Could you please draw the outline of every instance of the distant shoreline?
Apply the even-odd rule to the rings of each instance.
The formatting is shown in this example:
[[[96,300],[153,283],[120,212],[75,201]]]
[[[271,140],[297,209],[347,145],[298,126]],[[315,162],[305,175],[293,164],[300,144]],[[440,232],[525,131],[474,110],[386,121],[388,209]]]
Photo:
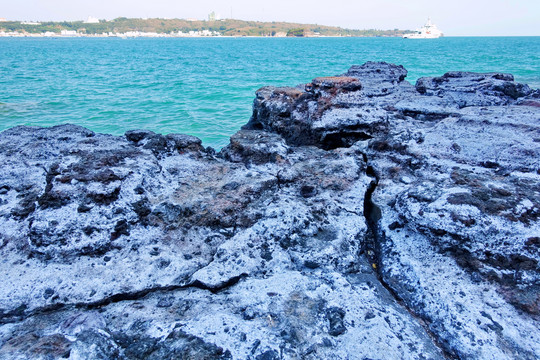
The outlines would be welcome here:
[[[99,39],[138,39],[142,38],[149,39],[161,39],[165,38],[172,39],[217,39],[222,38],[229,39],[233,38],[237,39],[242,38],[253,38],[276,39],[294,39],[292,38],[301,39],[326,38],[401,38],[401,36],[315,36],[293,37],[282,37],[260,36],[101,36],[97,35],[75,36],[66,36],[58,35],[54,36],[26,35],[4,35],[0,34],[0,38],[37,38],[60,39],[80,39],[84,38]]]
[[[79,36],[94,37],[113,37],[117,36],[138,37],[206,37],[222,36],[239,37],[247,36],[258,37],[343,37],[347,36],[370,37],[383,36],[398,37],[409,31],[397,29],[386,30],[374,29],[348,29],[339,27],[322,25],[280,22],[265,22],[210,18],[206,20],[188,19],[141,19],[120,17],[110,21],[90,18],[86,21],[54,22],[7,21],[0,18],[0,36],[29,37]]]
[[[305,39],[328,38],[344,39],[347,38],[372,38],[402,38],[402,36],[317,36],[291,37],[252,36],[229,36],[225,35],[219,36],[105,36],[95,35],[73,36],[68,36],[56,35],[52,36],[36,35],[6,35],[0,34],[0,39],[16,39],[20,38],[29,39],[166,39],[235,39],[245,38],[278,39]],[[540,35],[453,35],[445,36],[438,39],[449,38],[532,38],[536,37],[540,39]],[[405,39],[414,42],[419,40],[417,39]],[[422,43],[425,39],[420,39]],[[429,40],[438,40],[436,39],[426,39]]]

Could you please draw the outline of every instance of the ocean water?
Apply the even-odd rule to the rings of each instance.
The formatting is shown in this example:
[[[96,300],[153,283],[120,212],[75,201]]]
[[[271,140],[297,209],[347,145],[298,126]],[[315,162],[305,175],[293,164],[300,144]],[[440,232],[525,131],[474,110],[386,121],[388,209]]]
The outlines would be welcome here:
[[[341,74],[352,65],[372,61],[385,61],[403,65],[410,71],[407,80],[413,82],[421,76],[439,76],[448,71],[457,70],[484,72],[505,72],[514,74],[517,81],[526,83],[535,88],[540,88],[540,37],[446,37],[434,40],[407,40],[396,38],[208,38],[119,39],[65,38],[54,39],[0,38],[0,131],[18,125],[34,125],[47,126],[64,123],[78,124],[99,132],[121,135],[129,129],[142,128],[161,133],[186,133],[200,137],[205,145],[220,148],[228,143],[228,138],[249,120],[255,90],[266,85],[293,85],[309,82],[313,77]]]

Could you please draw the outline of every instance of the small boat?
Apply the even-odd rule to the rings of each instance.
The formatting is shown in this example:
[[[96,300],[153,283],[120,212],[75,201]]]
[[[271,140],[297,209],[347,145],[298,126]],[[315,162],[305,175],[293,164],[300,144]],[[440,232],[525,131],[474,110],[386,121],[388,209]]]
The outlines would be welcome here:
[[[403,38],[412,39],[431,39],[438,38],[443,36],[443,33],[435,26],[437,25],[432,24],[431,19],[430,21],[429,17],[427,22],[422,28],[418,29],[413,33],[408,33],[403,35]]]

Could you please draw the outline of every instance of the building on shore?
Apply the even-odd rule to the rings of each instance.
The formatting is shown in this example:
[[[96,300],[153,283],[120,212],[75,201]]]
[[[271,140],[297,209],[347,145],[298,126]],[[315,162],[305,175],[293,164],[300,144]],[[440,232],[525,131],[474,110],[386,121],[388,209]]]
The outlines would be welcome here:
[[[61,36],[69,37],[73,37],[78,35],[77,31],[73,30],[67,30],[63,29],[65,30],[61,30]]]
[[[219,14],[216,14],[213,10],[208,16],[208,21],[217,21],[221,20],[221,18]]]
[[[91,24],[96,24],[100,22],[99,19],[89,16],[87,20],[85,21],[84,22],[84,23]]]

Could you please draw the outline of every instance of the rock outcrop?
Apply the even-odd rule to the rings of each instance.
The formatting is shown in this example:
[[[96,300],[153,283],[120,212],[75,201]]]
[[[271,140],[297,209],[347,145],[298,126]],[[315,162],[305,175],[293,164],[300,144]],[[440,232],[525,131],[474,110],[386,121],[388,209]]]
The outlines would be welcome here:
[[[367,63],[337,77],[318,77],[309,84],[291,88],[266,87],[257,91],[252,118],[221,152],[203,148],[199,139],[185,135],[161,135],[141,130],[130,131],[123,137],[98,134],[77,126],[63,125],[50,128],[18,127],[0,133],[0,279],[0,359],[349,359],[534,359],[540,357],[540,109],[540,93],[504,74],[447,73],[441,77],[419,79],[415,87],[406,81],[406,69],[387,63]]]

